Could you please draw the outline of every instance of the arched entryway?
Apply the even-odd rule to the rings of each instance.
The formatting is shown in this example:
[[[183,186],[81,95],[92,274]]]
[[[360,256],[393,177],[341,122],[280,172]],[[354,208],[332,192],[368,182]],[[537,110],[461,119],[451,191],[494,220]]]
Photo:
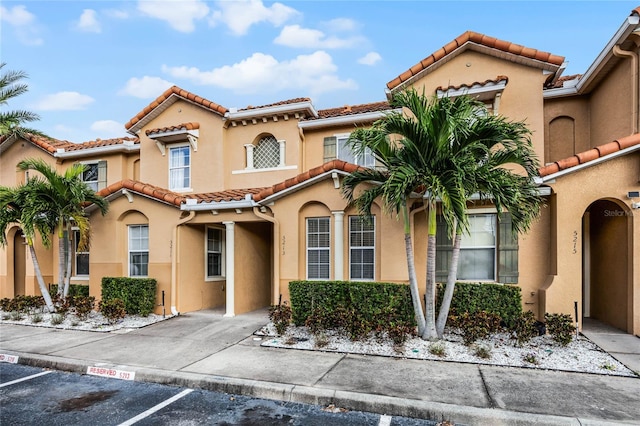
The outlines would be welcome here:
[[[13,240],[13,278],[14,296],[25,295],[26,251],[25,240],[21,231],[16,231]]]
[[[624,331],[631,332],[632,323],[631,264],[630,254],[631,250],[630,242],[631,238],[631,212],[626,205],[618,200],[610,199],[601,199],[592,203],[586,210],[583,217],[583,317],[597,320]]]

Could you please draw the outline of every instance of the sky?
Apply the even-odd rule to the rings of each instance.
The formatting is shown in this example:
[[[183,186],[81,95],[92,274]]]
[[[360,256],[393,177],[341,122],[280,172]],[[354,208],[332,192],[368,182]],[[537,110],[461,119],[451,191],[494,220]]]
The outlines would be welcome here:
[[[468,30],[565,57],[568,65],[563,75],[584,73],[640,1],[429,1],[425,0],[295,1],[269,2],[261,0],[215,1],[196,0],[130,1],[0,0],[0,62],[7,63],[1,71],[18,70],[28,73],[29,92],[11,100],[5,110],[27,109],[40,115],[41,120],[30,125],[55,138],[75,142],[129,136],[123,125],[173,84],[230,109],[263,105],[299,97],[310,97],[316,110],[385,100],[386,83]]]

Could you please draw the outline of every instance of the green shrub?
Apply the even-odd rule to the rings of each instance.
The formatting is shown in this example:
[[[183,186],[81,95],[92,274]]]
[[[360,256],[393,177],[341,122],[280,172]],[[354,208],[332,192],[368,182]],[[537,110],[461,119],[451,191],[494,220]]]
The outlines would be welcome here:
[[[78,319],[82,320],[86,320],[88,316],[95,306],[95,297],[91,296],[88,297],[84,296],[73,296],[70,301],[74,312]]]
[[[102,300],[99,304],[99,308],[102,314],[107,320],[109,324],[113,324],[126,316],[126,312],[125,305],[124,301],[118,298],[112,298],[114,299]]]
[[[473,349],[473,352],[476,357],[483,359],[490,359],[492,355],[492,350],[491,346],[484,344],[480,344],[475,346]]]
[[[466,345],[470,345],[480,339],[485,338],[494,333],[500,330],[501,318],[496,314],[484,311],[479,311],[474,313],[470,313],[466,312],[458,316],[459,325],[463,340]]]
[[[82,296],[89,297],[89,285],[74,284],[70,284],[68,294],[69,297]],[[49,284],[49,291],[51,295],[57,294],[58,290],[58,284]]]
[[[108,277],[102,277],[102,300],[120,299],[124,302],[126,313],[132,315],[148,316],[154,310],[156,297],[156,289],[157,283],[155,279],[149,278]]]
[[[507,327],[512,327],[515,319],[519,316],[522,311],[521,289],[517,286],[488,283],[472,283],[460,282],[456,283],[450,307],[450,315],[455,316],[467,312],[472,314],[479,311],[491,312],[499,315],[505,323]],[[440,306],[444,293],[445,284],[437,284],[437,299],[436,306]]]
[[[273,323],[279,336],[285,333],[291,322],[292,314],[291,307],[286,304],[286,302],[278,305],[272,305],[269,309],[269,318]]]
[[[55,312],[60,315],[64,319],[69,312],[71,308],[71,302],[70,298],[63,299],[57,294],[52,295],[52,300],[55,310]]]
[[[545,314],[545,319],[547,332],[551,335],[554,340],[564,346],[568,345],[572,340],[575,333],[575,327],[572,318],[569,314],[549,314]]]
[[[415,321],[409,287],[401,284],[368,282],[318,281],[292,281],[289,286],[293,321],[295,325],[306,325],[313,334],[321,333],[330,329],[339,329],[353,340],[361,339],[374,332],[380,336],[386,332],[394,341],[405,340],[411,334],[399,335],[407,331],[414,331]]]
[[[65,319],[63,315],[58,314],[54,314],[51,316],[51,320],[50,320],[52,325],[59,325],[63,323],[64,319]]]
[[[515,318],[513,326],[510,328],[516,343],[520,346],[529,341],[534,337],[535,337],[539,334],[536,325],[536,319],[534,313],[530,311],[522,312],[518,317]]]

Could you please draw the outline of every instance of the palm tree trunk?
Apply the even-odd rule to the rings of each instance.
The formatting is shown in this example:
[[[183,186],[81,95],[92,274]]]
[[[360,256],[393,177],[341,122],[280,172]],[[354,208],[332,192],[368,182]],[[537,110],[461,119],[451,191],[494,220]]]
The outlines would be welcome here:
[[[43,279],[42,274],[35,250],[32,243],[28,243],[28,245],[32,259],[37,280],[41,293],[45,301],[46,306],[50,313],[55,312],[55,308],[52,301],[51,297],[47,289]]]
[[[72,261],[73,235],[70,223],[67,226],[65,242],[65,253],[66,265],[64,279],[64,289],[63,296],[65,300],[69,293],[70,281],[72,270]]]
[[[64,298],[64,272],[65,260],[64,256],[65,250],[65,242],[64,233],[61,226],[58,235],[58,290],[57,292],[59,296]]]
[[[404,223],[405,243],[409,279],[409,283],[412,299],[415,317],[419,335],[423,335],[425,328],[425,318],[423,313],[415,268],[415,264],[412,241],[410,230],[410,223],[406,204],[403,204],[402,209]]]
[[[459,228],[456,231],[453,247],[451,262],[449,266],[447,281],[436,325],[437,334],[439,338],[443,337],[445,327],[456,283],[459,260],[461,240],[461,232]]]
[[[435,274],[436,252],[436,212],[434,203],[429,202],[428,207],[428,228],[427,251],[427,274],[425,298],[425,315],[426,323],[425,330],[421,337],[426,340],[433,340],[437,339],[437,333],[435,325]]]

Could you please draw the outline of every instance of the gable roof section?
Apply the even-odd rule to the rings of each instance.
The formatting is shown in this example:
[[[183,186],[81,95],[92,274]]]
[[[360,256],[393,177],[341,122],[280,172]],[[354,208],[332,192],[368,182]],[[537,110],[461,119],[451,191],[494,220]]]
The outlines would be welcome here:
[[[183,131],[199,129],[200,126],[198,122],[187,122],[189,123],[184,123],[172,126],[168,126],[160,128],[150,129],[146,130],[145,133],[148,136],[152,134],[159,133],[178,131]]]
[[[0,153],[4,152],[15,142],[19,139],[25,140],[30,143],[57,158],[77,158],[92,155],[99,153],[135,151],[139,150],[139,139],[136,137],[128,137],[105,139],[100,139],[79,143],[33,135],[29,135],[26,139],[13,136],[0,141]]]
[[[214,102],[208,100],[176,86],[172,86],[132,118],[125,124],[125,129],[132,134],[136,134],[142,127],[174,103],[180,99],[184,100],[209,110],[223,117],[228,111],[228,109]]]
[[[182,195],[166,189],[131,179],[126,179],[114,183],[97,192],[96,194],[105,198],[109,198],[115,195],[119,195],[124,194],[127,190],[149,198],[168,204],[179,207],[186,199],[186,197]]]
[[[381,111],[386,111],[391,109],[389,102],[385,101],[354,105],[346,105],[342,107],[318,110],[318,118],[311,118],[308,120],[327,118],[360,114]]]
[[[640,132],[632,135],[618,139],[572,156],[555,162],[540,168],[539,172],[542,182],[552,180],[563,175],[577,171],[585,167],[591,166],[627,153],[640,150]]]
[[[319,110],[317,117],[310,117],[304,120],[300,121],[298,126],[303,129],[318,128],[330,126],[348,125],[372,122],[378,119],[383,118],[385,114],[392,111],[401,111],[400,109],[393,110],[387,100],[378,102],[354,105],[346,105],[341,107]]]
[[[253,196],[253,200],[259,203],[276,199],[281,197],[291,192],[301,189],[327,177],[333,172],[338,172],[342,174],[348,174],[360,169],[362,167],[339,160],[332,160],[320,166],[311,169],[294,177],[262,190]]]
[[[468,49],[479,50],[505,59],[537,66],[543,69],[557,73],[562,70],[565,58],[546,52],[530,48],[510,42],[487,36],[483,34],[471,31],[467,31],[452,41],[413,66],[386,84],[389,91],[399,90],[410,82],[416,79],[430,68],[445,63],[456,55]]]

